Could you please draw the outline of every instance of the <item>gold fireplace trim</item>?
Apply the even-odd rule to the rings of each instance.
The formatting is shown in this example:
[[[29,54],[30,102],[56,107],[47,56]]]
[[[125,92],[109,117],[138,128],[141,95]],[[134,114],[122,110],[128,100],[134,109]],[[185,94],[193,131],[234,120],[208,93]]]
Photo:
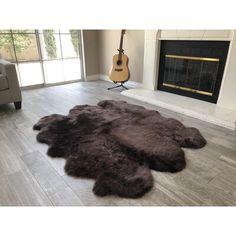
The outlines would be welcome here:
[[[206,95],[211,96],[214,94],[212,93],[203,91],[189,88],[175,85],[170,84],[166,83],[163,83],[163,86],[174,88],[183,90],[188,91],[195,93]]]
[[[219,62],[219,58],[215,58],[199,57],[183,56],[176,55],[166,54],[165,57],[169,58],[182,59],[197,60],[202,61],[206,61]]]

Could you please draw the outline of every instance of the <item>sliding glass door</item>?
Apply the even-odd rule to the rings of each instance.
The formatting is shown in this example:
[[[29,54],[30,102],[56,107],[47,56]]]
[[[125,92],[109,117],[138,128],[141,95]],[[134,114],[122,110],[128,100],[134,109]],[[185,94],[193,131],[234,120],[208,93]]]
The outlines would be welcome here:
[[[42,57],[45,73],[46,83],[56,83],[66,81],[71,81],[81,79],[80,56],[80,39],[78,30],[65,30],[61,31],[57,30],[43,30],[39,32],[39,38],[41,43],[41,47]]]
[[[16,60],[17,65],[18,63],[18,68],[19,76],[21,84],[22,87],[43,84],[44,82],[43,76],[38,49],[36,34],[36,30],[12,30],[12,34],[13,44],[15,50]]]
[[[79,75],[81,75],[81,68],[76,65],[81,64],[80,59],[80,38],[77,30],[64,30],[60,32],[61,45],[62,49],[62,56],[63,60],[65,81],[75,80],[78,76]]]
[[[0,30],[0,56],[4,59],[8,60],[17,64],[18,74],[21,87],[44,84],[62,83],[64,82],[81,80],[81,72],[80,49],[81,45],[80,40],[80,30],[61,30],[63,31],[49,29],[47,30]]]
[[[64,80],[64,76],[62,60],[61,47],[59,31],[57,30],[41,30],[43,31],[39,31],[39,38],[41,47],[42,57],[42,61],[44,69],[45,77],[45,83],[49,84],[52,83],[56,83],[63,82]]]

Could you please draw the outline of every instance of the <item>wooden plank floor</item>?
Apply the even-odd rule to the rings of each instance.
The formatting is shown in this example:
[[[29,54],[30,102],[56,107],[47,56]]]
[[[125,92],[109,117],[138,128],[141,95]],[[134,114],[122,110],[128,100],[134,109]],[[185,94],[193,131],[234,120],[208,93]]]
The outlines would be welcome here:
[[[103,81],[83,82],[46,88],[23,91],[23,109],[16,112],[12,105],[0,105],[0,205],[5,206],[31,205],[40,206],[84,206],[96,205],[105,206],[122,206],[126,205],[141,206],[176,206],[180,205],[189,206],[213,206],[236,205],[236,133],[226,129],[192,118],[121,96],[118,90],[106,91],[111,84]],[[64,173],[64,159],[56,158],[51,158],[46,155],[47,145],[36,143],[36,136],[37,132],[32,130],[33,124],[37,122],[40,117],[54,113],[67,114],[69,109],[78,104],[94,104],[105,99],[125,100],[131,103],[142,105],[150,109],[155,109],[161,112],[164,116],[176,118],[188,126],[193,126],[199,129],[209,143],[202,149],[197,150],[185,149],[187,168],[177,174],[152,172],[155,180],[154,188],[141,199],[128,199],[111,196],[101,198],[94,195],[92,191],[94,180],[89,179],[73,178]]]

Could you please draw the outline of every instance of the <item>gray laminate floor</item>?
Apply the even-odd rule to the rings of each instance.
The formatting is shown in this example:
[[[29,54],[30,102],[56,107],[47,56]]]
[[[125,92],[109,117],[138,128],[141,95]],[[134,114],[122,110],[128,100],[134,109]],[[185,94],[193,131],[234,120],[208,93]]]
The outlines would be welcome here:
[[[95,82],[83,82],[46,88],[23,91],[23,109],[16,112],[12,105],[0,105],[0,205],[18,206],[23,205],[48,206],[52,205],[61,206],[69,205],[78,206],[82,205],[89,206],[93,205],[112,206],[120,205],[171,206],[182,205],[186,206],[231,205],[236,205],[236,133],[223,128],[163,109],[146,104],[121,96],[118,90],[106,91],[111,84],[107,82],[99,81]],[[176,174],[152,172],[155,180],[155,185],[152,190],[140,199],[128,199],[112,196],[101,198],[94,195],[92,191],[94,180],[68,177],[64,171],[64,160],[59,158],[52,159],[46,155],[47,145],[36,143],[36,136],[37,132],[32,130],[32,126],[41,117],[53,113],[67,114],[68,110],[76,104],[95,104],[102,99],[110,99],[125,100],[131,103],[143,105],[147,108],[159,110],[164,116],[176,118],[188,126],[193,126],[199,129],[209,143],[203,149],[195,150],[185,149],[187,168]]]

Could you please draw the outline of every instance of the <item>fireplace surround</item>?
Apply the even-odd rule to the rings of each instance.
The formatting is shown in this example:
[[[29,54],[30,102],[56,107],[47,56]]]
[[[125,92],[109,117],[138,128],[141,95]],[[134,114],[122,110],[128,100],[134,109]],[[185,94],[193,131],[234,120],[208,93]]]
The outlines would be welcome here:
[[[138,85],[138,87],[122,92],[122,95],[126,96],[161,107],[199,119],[234,130],[236,130],[236,73],[236,30],[145,30],[144,39],[144,52],[143,75],[143,79],[142,84]],[[162,91],[158,87],[159,78],[158,74],[160,65],[159,63],[160,59],[161,43],[163,40],[188,41],[227,41],[229,44],[228,52],[218,97],[216,104],[201,100]]]

